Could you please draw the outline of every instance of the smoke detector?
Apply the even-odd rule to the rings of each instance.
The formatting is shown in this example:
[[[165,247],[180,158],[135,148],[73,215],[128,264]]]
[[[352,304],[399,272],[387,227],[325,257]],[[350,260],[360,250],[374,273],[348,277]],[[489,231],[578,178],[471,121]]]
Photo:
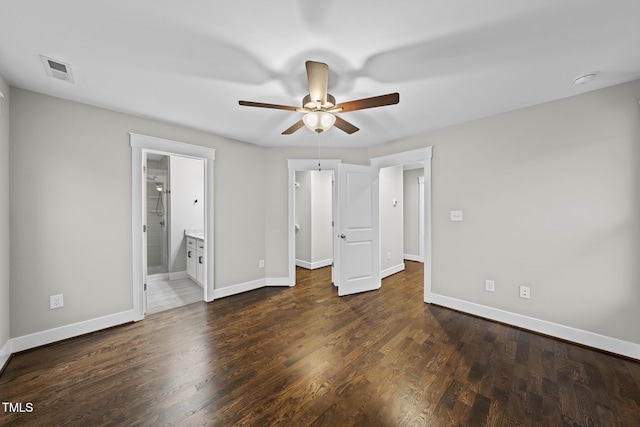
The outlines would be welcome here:
[[[586,73],[588,74],[584,74],[577,77],[573,80],[576,85],[579,85],[587,83],[592,81],[596,77],[596,73]]]
[[[73,75],[71,69],[70,64],[40,55],[41,60],[44,66],[47,75],[54,78],[72,83],[74,82]]]

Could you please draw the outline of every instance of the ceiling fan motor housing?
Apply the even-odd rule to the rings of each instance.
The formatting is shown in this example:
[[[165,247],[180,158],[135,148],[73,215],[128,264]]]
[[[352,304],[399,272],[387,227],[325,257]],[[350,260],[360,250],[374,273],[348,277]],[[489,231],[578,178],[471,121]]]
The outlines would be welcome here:
[[[311,110],[323,109],[322,110],[333,108],[336,104],[335,98],[330,94],[326,93],[326,100],[323,104],[321,100],[312,100],[310,94],[306,95],[303,99],[302,104],[303,108]]]

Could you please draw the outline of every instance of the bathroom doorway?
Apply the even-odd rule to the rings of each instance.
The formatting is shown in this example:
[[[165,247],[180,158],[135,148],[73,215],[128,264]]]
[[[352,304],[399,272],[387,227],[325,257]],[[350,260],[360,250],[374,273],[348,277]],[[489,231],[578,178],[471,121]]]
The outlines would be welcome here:
[[[213,186],[215,149],[149,136],[131,133],[130,140],[132,151],[132,242],[133,264],[133,300],[134,320],[142,320],[148,312],[147,307],[150,279],[161,278],[172,281],[182,280],[191,281],[187,272],[186,235],[190,233],[199,237],[198,258],[201,264],[198,268],[199,300],[212,301],[214,296],[214,250],[213,205],[214,195]],[[149,262],[148,253],[152,248],[147,246],[148,221],[156,222],[155,226],[160,229],[159,237],[168,237],[159,240],[159,249],[153,257],[159,254],[159,260]],[[177,223],[176,219],[195,209],[201,210],[200,222],[194,226],[185,221]],[[190,190],[196,187],[189,175],[198,168],[200,174],[199,183],[202,190],[195,197]],[[161,164],[166,156],[170,167],[166,171]],[[187,184],[180,184],[181,177],[186,177]],[[149,189],[156,196],[146,197]],[[178,185],[188,191],[176,191]],[[161,178],[164,169],[164,187]],[[162,249],[166,239],[166,251]],[[164,227],[159,223],[164,221]]]
[[[203,300],[204,292],[203,272],[198,276],[195,268],[189,269],[190,262],[204,266],[202,251],[204,244],[204,179],[205,175],[204,160],[164,154],[148,152],[146,164],[146,205],[147,289],[147,315],[179,307]]]

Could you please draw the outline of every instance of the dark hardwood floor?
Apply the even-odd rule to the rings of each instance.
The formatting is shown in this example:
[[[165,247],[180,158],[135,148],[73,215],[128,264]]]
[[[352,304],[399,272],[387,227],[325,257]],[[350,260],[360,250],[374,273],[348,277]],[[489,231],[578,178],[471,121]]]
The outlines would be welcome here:
[[[148,316],[145,320],[14,355],[0,378],[0,398],[4,402],[32,403],[33,412],[13,413],[0,412],[1,425],[56,426],[140,425],[301,426],[640,426],[640,363],[545,337],[422,302],[422,264],[408,262],[406,271],[385,279],[379,291],[338,298],[327,268],[314,271],[298,270],[298,285],[294,288],[266,288],[206,303],[201,302]]]

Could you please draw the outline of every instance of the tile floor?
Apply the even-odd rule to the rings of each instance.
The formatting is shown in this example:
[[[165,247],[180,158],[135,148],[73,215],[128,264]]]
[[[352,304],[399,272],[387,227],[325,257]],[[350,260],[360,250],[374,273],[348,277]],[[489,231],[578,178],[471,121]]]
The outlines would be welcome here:
[[[200,301],[203,301],[204,295],[204,289],[192,280],[188,278],[169,281],[164,275],[149,276],[147,284],[147,315],[186,305]]]

